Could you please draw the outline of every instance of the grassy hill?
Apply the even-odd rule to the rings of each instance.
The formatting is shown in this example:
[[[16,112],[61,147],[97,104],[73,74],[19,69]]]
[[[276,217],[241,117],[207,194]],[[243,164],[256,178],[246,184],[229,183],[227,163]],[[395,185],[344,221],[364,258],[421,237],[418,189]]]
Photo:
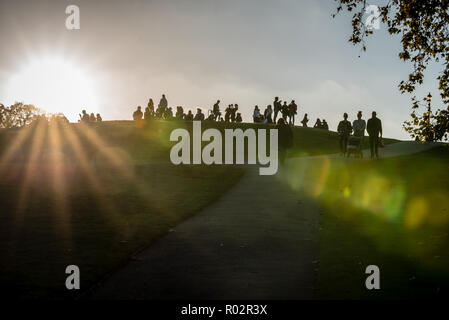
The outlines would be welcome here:
[[[194,214],[215,200],[235,184],[244,173],[244,169],[236,166],[174,166],[169,161],[169,150],[174,143],[169,141],[171,130],[181,127],[190,128],[191,123],[171,121],[153,121],[144,126],[137,126],[132,121],[115,121],[87,126],[81,124],[59,125],[40,124],[29,128],[21,129],[0,130],[0,202],[2,206],[0,217],[0,285],[9,298],[70,298],[75,294],[65,289],[65,267],[73,263],[81,268],[82,290],[86,289],[132,257],[133,253],[147,246],[168,232],[173,232],[177,224]],[[338,138],[336,133],[313,129],[294,127],[294,146],[289,156],[315,155],[338,152]],[[203,128],[215,126],[222,130],[226,128],[267,128],[266,125],[246,124],[204,123]],[[395,140],[385,140],[389,144]]]

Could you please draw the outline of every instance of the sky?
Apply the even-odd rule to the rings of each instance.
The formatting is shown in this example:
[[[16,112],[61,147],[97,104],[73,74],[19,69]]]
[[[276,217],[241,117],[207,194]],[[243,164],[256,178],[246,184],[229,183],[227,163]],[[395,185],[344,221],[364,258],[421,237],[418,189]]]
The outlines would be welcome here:
[[[351,33],[350,16],[344,14],[332,19],[337,3],[331,0],[128,0],[0,0],[0,103],[9,105],[17,101],[33,104],[50,112],[62,112],[72,121],[77,121],[81,109],[101,114],[104,120],[132,119],[132,114],[138,105],[145,107],[150,96],[157,104],[162,94],[166,94],[170,107],[183,106],[185,110],[201,107],[206,113],[219,98],[223,109],[230,104],[238,103],[245,121],[250,121],[254,105],[264,108],[277,96],[289,102],[294,99],[299,106],[298,117],[308,114],[312,126],[317,118],[326,119],[334,131],[345,111],[353,121],[358,110],[362,110],[366,119],[375,110],[383,122],[385,136],[402,139],[410,138],[401,126],[410,115],[410,97],[399,93],[397,86],[410,72],[411,66],[396,58],[400,48],[400,37],[390,37],[382,24],[368,41],[368,51],[363,53],[347,41]],[[433,64],[429,69],[426,82],[417,92],[422,96],[432,93],[435,105],[439,103],[436,79],[439,67]],[[77,5],[80,10],[80,30],[67,30],[65,9],[70,5]],[[373,0],[370,4],[382,4]]]

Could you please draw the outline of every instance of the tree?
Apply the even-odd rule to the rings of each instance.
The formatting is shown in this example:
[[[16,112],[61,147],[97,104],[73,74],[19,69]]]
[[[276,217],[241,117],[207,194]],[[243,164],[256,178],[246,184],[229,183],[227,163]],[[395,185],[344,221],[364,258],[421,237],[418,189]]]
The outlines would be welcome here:
[[[448,61],[449,55],[449,0],[389,0],[385,5],[378,7],[378,17],[372,17],[381,21],[387,28],[391,35],[401,35],[402,50],[398,54],[400,59],[411,63],[413,68],[407,79],[401,81],[398,86],[401,93],[412,93],[412,107],[411,120],[404,123],[404,128],[415,138],[422,140],[429,139],[429,132],[431,132],[434,140],[448,140],[449,129],[449,65]],[[434,112],[429,108],[422,114],[418,114],[419,110],[423,105],[414,93],[417,86],[422,84],[424,80],[424,72],[431,61],[441,64],[442,71],[438,77],[440,95],[444,103],[448,108]],[[352,24],[353,30],[349,41],[355,45],[361,45],[363,51],[366,51],[366,38],[373,33],[372,24],[362,19],[370,6],[365,0],[335,0],[338,4],[336,12],[333,17],[342,11],[352,12]]]
[[[44,113],[33,105],[29,104],[28,105],[21,102],[17,102],[10,107],[6,107],[2,104],[0,104],[0,128],[18,128],[23,127],[30,124],[34,121],[41,118]]]

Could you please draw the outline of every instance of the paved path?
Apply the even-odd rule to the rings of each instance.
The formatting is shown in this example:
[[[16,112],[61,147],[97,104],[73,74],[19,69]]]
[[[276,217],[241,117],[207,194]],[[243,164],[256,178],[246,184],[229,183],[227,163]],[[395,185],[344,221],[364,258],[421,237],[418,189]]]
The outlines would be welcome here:
[[[180,225],[172,232],[139,254],[137,258],[102,282],[88,294],[86,298],[99,299],[314,299],[314,289],[319,251],[319,237],[321,206],[319,202],[295,187],[291,174],[302,175],[301,179],[307,179],[306,172],[315,165],[322,165],[322,159],[339,157],[332,155],[328,156],[291,159],[277,176],[259,176],[257,167],[250,168],[238,184],[213,204]],[[387,157],[424,151],[435,145],[423,145],[412,142],[401,142],[381,149],[381,157]]]

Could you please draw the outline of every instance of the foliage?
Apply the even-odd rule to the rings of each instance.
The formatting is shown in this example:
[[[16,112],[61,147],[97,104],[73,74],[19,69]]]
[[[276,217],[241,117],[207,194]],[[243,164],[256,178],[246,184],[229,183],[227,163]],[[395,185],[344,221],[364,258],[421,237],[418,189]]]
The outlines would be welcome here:
[[[400,59],[412,63],[413,69],[407,79],[400,81],[399,88],[401,93],[414,93],[417,86],[422,85],[424,78],[424,72],[431,61],[441,64],[442,70],[438,78],[440,94],[445,105],[449,105],[449,65],[448,61],[449,49],[449,0],[390,0],[384,5],[379,7],[379,19],[384,24],[391,35],[401,35],[402,50],[398,55]],[[433,114],[429,110],[421,115],[416,114],[420,105],[418,97],[412,95],[412,121],[407,121],[403,127],[413,136],[421,140],[429,139],[429,131],[434,140],[448,139],[449,125],[449,108],[438,110]],[[352,20],[353,31],[349,41],[356,45],[362,45],[362,51],[366,51],[365,39],[374,32],[364,19],[364,14],[369,6],[366,0],[335,0],[338,4],[336,12],[333,17],[345,10],[353,13]]]
[[[11,106],[6,108],[3,104],[0,104],[0,128],[18,128],[26,126],[31,124],[32,122],[45,117],[42,111],[33,105],[31,104],[25,104],[21,102],[17,102]]]

